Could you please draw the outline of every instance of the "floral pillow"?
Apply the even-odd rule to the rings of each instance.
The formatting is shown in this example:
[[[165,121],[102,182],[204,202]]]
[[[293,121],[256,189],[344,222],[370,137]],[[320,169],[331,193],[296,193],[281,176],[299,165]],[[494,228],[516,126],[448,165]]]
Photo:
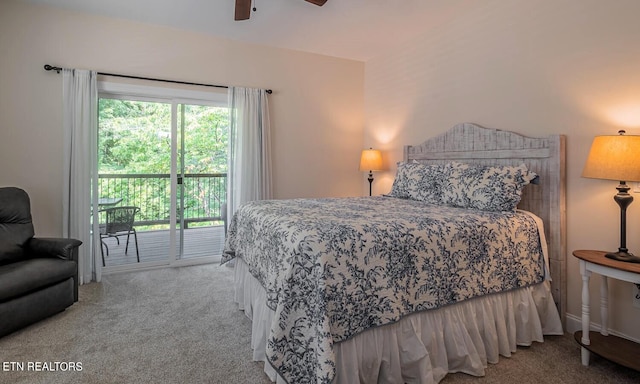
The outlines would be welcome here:
[[[399,162],[395,179],[391,191],[389,195],[394,197],[405,198],[421,201],[434,204],[442,204],[442,189],[444,177],[443,165],[425,165],[414,162]]]
[[[388,195],[393,197],[402,198],[409,198],[409,192],[410,183],[416,182],[417,175],[416,172],[417,169],[420,164],[412,162],[413,163],[401,162],[403,161],[397,163],[397,170],[395,178],[392,187],[391,191]]]
[[[443,188],[442,202],[447,205],[457,207],[472,208],[489,211],[511,211],[515,210],[521,198],[523,187],[531,182],[537,175],[533,172],[529,171],[525,165],[515,166],[483,166],[453,162],[445,165],[445,172],[447,176],[447,181]]]

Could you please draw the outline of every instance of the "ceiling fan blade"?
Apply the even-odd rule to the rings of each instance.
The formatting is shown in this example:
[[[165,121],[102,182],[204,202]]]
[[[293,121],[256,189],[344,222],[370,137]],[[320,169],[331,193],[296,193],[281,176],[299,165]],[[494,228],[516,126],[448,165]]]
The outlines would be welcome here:
[[[305,0],[308,2],[316,5],[321,6],[325,4],[327,0]]]
[[[241,20],[246,20],[250,18],[251,8],[251,0],[236,0],[235,3],[235,19],[236,21]]]

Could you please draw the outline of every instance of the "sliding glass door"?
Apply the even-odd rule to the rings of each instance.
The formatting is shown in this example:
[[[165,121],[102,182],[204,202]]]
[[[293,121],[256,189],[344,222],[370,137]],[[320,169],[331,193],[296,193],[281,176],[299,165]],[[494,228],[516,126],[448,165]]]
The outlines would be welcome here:
[[[180,259],[195,259],[213,254],[221,255],[224,237],[221,209],[226,200],[227,153],[228,145],[228,108],[204,105],[186,104],[177,104],[177,126],[176,135],[177,155],[176,168],[177,178],[176,188],[177,194],[176,198],[177,214],[176,229],[177,245],[176,256]]]
[[[195,99],[161,98],[156,94],[149,95],[149,87],[144,87],[145,94],[138,88],[125,87],[127,92],[101,91],[99,101],[98,147],[99,181],[98,192],[101,203],[100,228],[105,232],[107,211],[126,206],[137,207],[132,230],[120,236],[106,232],[101,236],[106,270],[127,270],[132,268],[165,265],[180,265],[217,260],[222,252],[224,233],[221,218],[221,207],[226,201],[226,179],[228,135],[228,110],[226,103]]]

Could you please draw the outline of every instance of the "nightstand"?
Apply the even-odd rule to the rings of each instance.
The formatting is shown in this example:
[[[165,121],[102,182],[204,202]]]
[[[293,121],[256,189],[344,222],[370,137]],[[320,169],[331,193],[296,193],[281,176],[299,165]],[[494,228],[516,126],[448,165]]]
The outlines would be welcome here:
[[[602,357],[629,368],[640,371],[640,344],[613,335],[609,335],[607,326],[608,318],[608,278],[612,278],[633,283],[640,284],[640,264],[617,261],[604,257],[607,252],[592,250],[576,250],[572,254],[580,260],[580,270],[582,277],[582,331],[575,332],[574,337],[581,346],[581,354],[582,364],[586,366],[589,364],[590,353],[592,352]],[[592,272],[602,275],[601,290],[601,332],[589,332],[590,322],[590,307],[589,280]]]

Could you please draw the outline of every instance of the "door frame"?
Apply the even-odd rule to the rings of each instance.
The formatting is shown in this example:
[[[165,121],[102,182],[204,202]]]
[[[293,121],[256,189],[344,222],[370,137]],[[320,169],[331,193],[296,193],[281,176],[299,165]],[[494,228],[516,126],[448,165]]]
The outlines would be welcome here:
[[[140,263],[107,267],[98,264],[95,268],[101,268],[103,274],[107,274],[135,270],[140,270],[201,264],[215,262],[215,257],[177,259],[176,251],[177,243],[177,217],[176,213],[178,189],[177,178],[177,160],[178,153],[177,132],[179,121],[177,114],[178,104],[191,104],[224,107],[228,107],[228,94],[226,89],[215,88],[202,91],[202,87],[161,83],[157,85],[143,85],[129,79],[107,80],[99,78],[97,83],[98,89],[98,97],[108,97],[138,101],[157,102],[167,103],[171,105],[172,114],[171,129],[172,138],[171,143],[171,207],[169,237],[169,252],[167,261]],[[94,235],[95,241],[100,242],[99,233]]]

